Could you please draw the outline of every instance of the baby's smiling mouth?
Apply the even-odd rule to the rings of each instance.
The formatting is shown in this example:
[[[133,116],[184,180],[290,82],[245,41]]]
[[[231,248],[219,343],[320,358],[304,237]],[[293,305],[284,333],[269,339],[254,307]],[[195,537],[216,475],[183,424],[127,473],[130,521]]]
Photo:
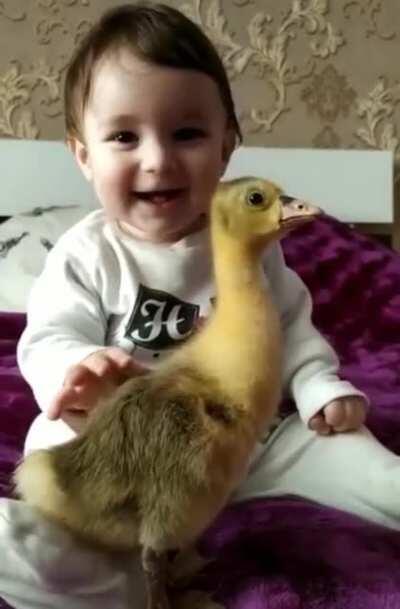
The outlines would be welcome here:
[[[135,191],[134,194],[135,198],[139,200],[148,202],[155,205],[161,205],[170,201],[174,200],[178,197],[183,194],[184,190],[183,188],[178,188],[174,189],[159,190],[143,191]]]

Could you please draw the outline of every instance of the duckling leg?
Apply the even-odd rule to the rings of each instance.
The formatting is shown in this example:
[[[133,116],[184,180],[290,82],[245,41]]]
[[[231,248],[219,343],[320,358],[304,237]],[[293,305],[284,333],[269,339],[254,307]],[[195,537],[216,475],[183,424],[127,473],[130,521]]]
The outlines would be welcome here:
[[[187,548],[181,549],[168,565],[168,581],[171,587],[176,588],[185,587],[206,565],[212,561],[201,556],[195,546],[188,546]]]
[[[147,587],[147,609],[170,609],[170,604],[166,593],[167,571],[167,554],[163,553],[159,554],[151,548],[145,546],[142,550],[142,564],[145,576]]]

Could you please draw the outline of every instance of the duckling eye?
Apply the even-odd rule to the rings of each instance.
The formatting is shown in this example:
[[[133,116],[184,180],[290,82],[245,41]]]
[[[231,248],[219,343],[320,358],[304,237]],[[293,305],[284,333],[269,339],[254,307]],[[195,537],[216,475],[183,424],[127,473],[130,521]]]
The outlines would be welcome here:
[[[251,191],[247,196],[247,202],[249,206],[256,207],[262,206],[265,202],[265,199],[264,194],[259,191]]]

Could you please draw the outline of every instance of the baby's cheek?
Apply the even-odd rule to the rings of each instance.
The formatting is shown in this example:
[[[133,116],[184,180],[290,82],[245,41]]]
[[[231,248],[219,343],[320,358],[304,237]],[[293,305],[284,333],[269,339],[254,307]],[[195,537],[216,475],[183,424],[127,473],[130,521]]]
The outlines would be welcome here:
[[[216,189],[221,177],[221,175],[215,172],[215,168],[206,167],[203,175],[198,181],[198,192],[201,193],[201,197],[203,201],[203,210],[208,211],[211,203],[211,199]]]
[[[102,185],[102,190],[110,202],[124,201],[130,194],[134,190],[134,186],[131,172],[127,169],[120,168],[113,171],[111,167],[108,171],[103,174]]]

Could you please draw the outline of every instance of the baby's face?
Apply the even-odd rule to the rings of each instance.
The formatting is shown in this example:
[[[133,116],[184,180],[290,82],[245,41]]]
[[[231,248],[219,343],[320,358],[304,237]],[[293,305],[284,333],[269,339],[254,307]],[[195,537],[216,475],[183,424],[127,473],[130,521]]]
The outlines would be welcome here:
[[[212,194],[226,166],[233,144],[233,132],[227,129],[227,119],[216,82],[201,72],[170,68],[146,63],[127,51],[122,51],[98,62],[93,75],[91,93],[85,110],[83,128],[86,145],[76,143],[75,154],[83,172],[93,184],[98,197],[108,216],[119,221],[129,230],[141,238],[152,241],[174,241],[199,228],[199,220],[208,210]]]

